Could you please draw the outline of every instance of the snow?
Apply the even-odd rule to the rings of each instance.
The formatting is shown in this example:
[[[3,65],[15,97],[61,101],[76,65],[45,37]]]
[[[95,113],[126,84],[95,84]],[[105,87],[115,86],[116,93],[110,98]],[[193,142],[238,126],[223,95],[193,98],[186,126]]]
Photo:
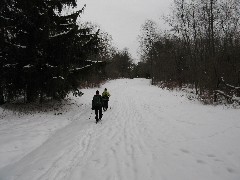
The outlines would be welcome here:
[[[64,80],[64,77],[60,76],[56,77],[51,77],[54,79],[59,79],[59,78],[63,80]]]
[[[82,70],[86,68],[90,67],[94,64],[88,64],[90,65],[86,65],[82,67],[78,68],[70,69],[70,72]],[[86,60],[86,62],[98,63],[102,63],[104,61],[98,61]]]
[[[98,61],[90,60],[86,60],[86,62],[99,63],[104,62],[102,61]]]
[[[22,67],[25,68],[30,68],[34,66],[30,64],[27,65]]]
[[[50,38],[54,38],[57,37],[68,34],[71,30],[72,32],[72,29],[69,30],[55,35],[51,35]]]
[[[46,180],[66,180],[93,180],[97,179],[106,180],[193,180],[240,180],[240,109],[234,109],[223,106],[206,106],[197,101],[189,101],[184,92],[168,91],[150,85],[150,81],[145,79],[120,79],[107,82],[98,90],[102,91],[106,86],[110,93],[109,109],[103,113],[103,119],[100,124],[95,124],[94,115],[91,109],[91,101],[96,89],[81,89],[84,94],[81,98],[72,96],[61,108],[46,108],[46,113],[44,110],[33,113],[24,113],[20,110],[14,111],[10,108],[0,108],[0,180]]]
[[[18,48],[23,48],[24,49],[28,47],[26,46],[15,44],[5,41],[5,42]]]
[[[0,18],[7,20],[11,20],[13,19],[5,17],[1,15],[0,14]]]
[[[233,98],[233,100],[240,102],[240,97],[238,97],[234,95]]]
[[[50,68],[56,68],[58,66],[54,66],[47,63],[46,66]]]
[[[88,64],[90,65],[86,65],[84,66],[79,68],[75,68],[70,70],[71,72],[74,71],[82,70],[89,67],[93,65],[94,64]],[[86,62],[98,63],[102,63],[104,61],[98,61],[86,60]]]
[[[88,65],[84,66],[80,68],[76,68],[73,70],[81,70],[91,66],[92,65]]]
[[[240,87],[236,87],[229,84],[227,84],[225,85],[233,89],[240,90]]]
[[[70,69],[70,72],[81,70],[82,70],[91,66],[93,65],[91,64],[92,65],[88,65],[78,68]]]
[[[5,64],[3,67],[9,68],[13,67],[13,68],[19,64],[17,63],[13,64]]]

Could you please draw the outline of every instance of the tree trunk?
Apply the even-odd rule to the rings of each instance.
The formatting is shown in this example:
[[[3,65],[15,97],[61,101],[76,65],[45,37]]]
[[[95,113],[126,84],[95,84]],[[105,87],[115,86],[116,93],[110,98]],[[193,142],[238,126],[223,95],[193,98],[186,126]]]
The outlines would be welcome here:
[[[36,100],[36,93],[34,89],[29,85],[27,87],[26,94],[26,98],[28,103],[33,102]]]
[[[211,38],[210,36],[211,40],[210,43],[211,41],[211,53],[213,57],[215,54],[215,47],[214,32],[214,21],[213,6],[213,2],[214,4],[213,0],[211,0],[210,9],[210,24]]]
[[[0,105],[4,104],[4,97],[3,93],[3,89],[0,85]]]

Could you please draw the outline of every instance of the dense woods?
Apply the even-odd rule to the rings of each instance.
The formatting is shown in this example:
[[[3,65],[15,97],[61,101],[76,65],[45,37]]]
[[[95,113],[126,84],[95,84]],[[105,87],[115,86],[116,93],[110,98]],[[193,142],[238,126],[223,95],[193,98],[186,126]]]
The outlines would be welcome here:
[[[84,10],[85,6],[80,10],[75,10],[77,5],[75,0],[67,0],[63,1],[59,0],[39,0],[35,1],[29,0],[24,1],[12,0],[2,0],[0,6],[0,104],[14,100],[21,99],[25,102],[30,102],[37,101],[41,102],[45,99],[63,99],[71,92],[78,97],[83,94],[77,89],[83,86],[98,86],[102,80],[109,78],[128,77],[131,64],[130,54],[126,50],[120,51],[112,47],[111,42],[111,36],[105,32],[101,31],[99,27],[89,22],[83,23],[79,21],[80,17]]]
[[[141,61],[138,65],[138,74],[143,77],[150,76],[153,84],[160,83],[165,86],[177,87],[181,87],[186,84],[190,85],[195,89],[195,93],[206,99],[213,99],[213,94],[223,95],[226,97],[231,97],[232,101],[237,100],[236,96],[239,96],[240,76],[240,30],[239,25],[240,21],[240,5],[239,1],[232,0],[228,1],[220,0],[201,0],[197,1],[191,0],[175,0],[171,15],[164,17],[171,27],[171,31],[160,32],[161,29],[157,27],[155,22],[148,20],[142,25],[142,32],[140,36],[141,57]],[[227,83],[229,86],[225,86]]]
[[[133,67],[133,61],[129,52],[128,53],[128,49],[124,48],[126,49],[116,51],[112,54],[112,58],[111,59],[106,67],[106,73],[107,77],[112,79],[121,78],[130,78],[134,75],[132,75]]]
[[[73,12],[69,14],[63,13],[64,9],[69,8],[73,8],[77,5],[75,0],[67,0],[63,1],[55,0],[41,0],[37,1],[27,0],[23,1],[13,0],[1,0],[0,11],[0,59],[0,103],[13,100],[17,98],[24,98],[24,102],[30,102],[40,100],[40,103],[44,98],[63,99],[70,91],[77,95],[82,95],[78,90],[79,82],[86,73],[83,69],[91,64],[87,59],[90,55],[97,54],[101,51],[100,45],[101,43],[101,38],[98,31],[94,31],[92,27],[83,27],[77,24],[77,20],[80,14],[84,11],[84,7],[80,10]]]
[[[151,83],[171,88],[187,86],[193,88],[195,93],[208,102],[218,101],[219,97],[224,97],[230,102],[236,101],[240,102],[240,50],[240,5],[239,1],[233,0],[228,1],[222,0],[175,0],[171,15],[164,17],[171,30],[160,29],[154,21],[148,20],[142,25],[139,39],[141,60],[135,65],[127,48],[120,50],[112,46],[112,37],[107,33],[102,31],[100,27],[90,22],[83,23],[79,20],[86,7],[76,11],[76,0],[39,0],[35,1],[27,0],[22,2],[17,0],[1,0],[0,6],[0,104],[21,98],[25,102],[42,101],[46,99],[63,99],[71,92],[78,97],[83,94],[77,89],[87,86],[97,86],[106,79],[140,77],[151,78]]]

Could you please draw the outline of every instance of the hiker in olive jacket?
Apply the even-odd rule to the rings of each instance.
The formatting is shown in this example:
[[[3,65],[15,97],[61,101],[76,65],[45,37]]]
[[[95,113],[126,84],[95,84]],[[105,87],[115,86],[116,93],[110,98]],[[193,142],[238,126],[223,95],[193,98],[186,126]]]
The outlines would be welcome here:
[[[99,95],[99,91],[97,89],[96,94],[97,95],[94,95],[92,102],[92,110],[95,110],[95,114],[96,124],[100,119],[101,121],[102,115],[102,111],[103,101],[101,95]]]
[[[105,88],[102,94],[103,104],[103,109],[105,112],[108,108],[108,103],[110,95],[110,94],[107,90],[107,88]]]

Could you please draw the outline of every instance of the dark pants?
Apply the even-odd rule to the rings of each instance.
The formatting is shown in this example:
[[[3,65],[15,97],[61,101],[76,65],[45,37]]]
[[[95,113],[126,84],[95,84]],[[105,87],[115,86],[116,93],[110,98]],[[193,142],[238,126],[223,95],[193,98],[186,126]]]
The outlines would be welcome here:
[[[106,110],[108,109],[108,100],[103,100],[103,109]]]
[[[96,107],[95,110],[95,117],[96,121],[97,121],[102,118],[102,107]]]

